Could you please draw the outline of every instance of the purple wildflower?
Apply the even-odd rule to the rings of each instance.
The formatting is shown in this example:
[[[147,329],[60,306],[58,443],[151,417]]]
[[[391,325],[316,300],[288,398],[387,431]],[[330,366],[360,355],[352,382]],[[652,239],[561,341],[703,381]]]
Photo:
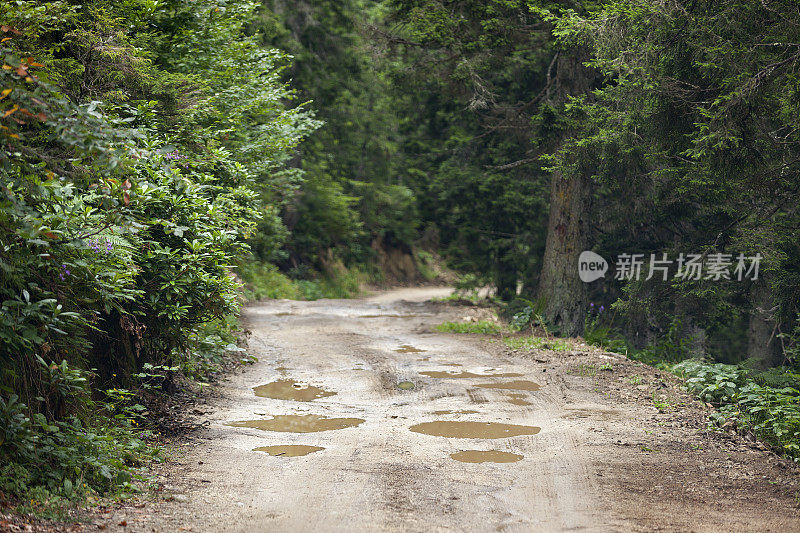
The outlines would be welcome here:
[[[168,160],[175,160],[188,159],[188,156],[183,155],[179,153],[177,149],[172,152],[167,152],[169,153],[164,154],[164,158]]]
[[[61,267],[61,272],[59,272],[59,277],[63,282],[69,275],[70,277],[71,273],[66,264],[62,264]]]
[[[601,305],[599,309],[599,311],[601,314],[604,310],[605,309],[603,305]]]

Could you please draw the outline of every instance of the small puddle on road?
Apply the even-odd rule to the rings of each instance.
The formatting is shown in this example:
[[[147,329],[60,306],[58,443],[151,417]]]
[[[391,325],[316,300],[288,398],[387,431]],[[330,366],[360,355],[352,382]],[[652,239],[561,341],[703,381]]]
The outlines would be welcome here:
[[[509,393],[508,396],[509,400],[508,401],[510,404],[522,406],[527,405],[532,405],[532,403],[526,400],[526,395],[522,393]]]
[[[318,451],[324,450],[326,448],[306,445],[275,445],[273,446],[269,446],[254,448],[253,451],[265,452],[272,456],[291,457],[305,456]]]
[[[400,347],[394,350],[395,352],[402,353],[419,353],[427,351],[425,350],[416,348],[416,347],[409,345],[401,345]]]
[[[525,435],[534,435],[541,431],[539,427],[531,426],[486,422],[452,421],[436,421],[418,424],[411,426],[410,431],[428,435],[452,438],[497,439]]]
[[[518,390],[535,391],[540,389],[540,385],[531,381],[523,380],[517,380],[501,383],[492,383],[478,384],[475,386],[483,388],[502,389]]]
[[[519,461],[525,456],[508,452],[493,450],[482,451],[480,450],[466,450],[457,453],[449,454],[451,458],[457,461],[468,463],[483,463],[487,462],[502,463],[511,463]]]
[[[318,432],[342,429],[357,426],[365,421],[364,419],[354,418],[328,418],[317,415],[275,415],[272,419],[262,420],[255,420],[237,421],[226,424],[228,426],[250,428],[266,431],[303,433]]]
[[[256,396],[282,400],[309,401],[335,395],[336,393],[318,387],[312,386],[289,379],[284,379],[258,386],[253,388],[254,392]]]
[[[435,415],[458,414],[474,414],[479,412],[480,411],[472,410],[460,410],[456,411],[448,410],[439,410],[437,411],[433,411],[434,416]]]
[[[415,388],[415,384],[413,382],[409,381],[402,381],[397,384],[397,387],[402,390],[411,390]]]
[[[462,378],[472,378],[515,377],[522,376],[522,374],[516,373],[481,374],[477,374],[466,371],[459,372],[451,371],[424,371],[419,373],[428,377],[439,378],[451,378],[455,379]]]

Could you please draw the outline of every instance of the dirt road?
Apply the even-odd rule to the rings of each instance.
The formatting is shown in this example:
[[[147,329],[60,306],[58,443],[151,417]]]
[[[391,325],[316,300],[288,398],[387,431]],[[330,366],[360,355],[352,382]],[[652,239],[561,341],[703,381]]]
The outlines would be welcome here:
[[[579,346],[573,351],[514,351],[498,338],[435,333],[434,324],[479,314],[485,310],[424,302],[450,292],[444,289],[402,289],[355,301],[271,302],[251,306],[244,317],[252,335],[249,346],[259,362],[228,378],[200,416],[209,424],[196,441],[188,444],[167,474],[163,501],[118,509],[107,521],[109,528],[130,531],[287,532],[370,531],[800,531],[797,468],[736,435],[705,432],[705,408],[686,397],[671,377],[624,359]]]

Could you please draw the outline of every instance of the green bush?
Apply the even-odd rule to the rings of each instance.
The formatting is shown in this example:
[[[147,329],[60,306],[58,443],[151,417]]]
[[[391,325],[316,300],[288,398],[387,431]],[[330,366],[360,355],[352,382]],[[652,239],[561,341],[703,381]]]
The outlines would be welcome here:
[[[718,407],[719,411],[716,422],[734,419],[740,428],[750,431],[759,438],[771,444],[793,459],[800,462],[800,392],[796,375],[790,374],[787,379],[794,381],[794,386],[787,386],[779,388],[760,385],[754,381],[751,371],[734,365],[712,364],[697,360],[689,359],[673,366],[671,370],[686,379],[686,387],[701,399]]]
[[[170,2],[89,0],[78,5],[24,1],[0,4],[3,68],[0,73],[0,410],[1,490],[19,495],[41,489],[56,497],[72,497],[85,491],[106,492],[131,482],[131,465],[151,449],[142,443],[140,392],[168,390],[177,371],[201,379],[221,363],[224,352],[237,351],[232,320],[242,303],[232,266],[249,255],[248,240],[259,246],[259,253],[273,254],[286,235],[274,208],[297,187],[298,173],[284,168],[302,139],[320,125],[302,106],[290,109],[293,94],[281,79],[287,56],[278,51],[263,49],[243,30],[256,2]]]

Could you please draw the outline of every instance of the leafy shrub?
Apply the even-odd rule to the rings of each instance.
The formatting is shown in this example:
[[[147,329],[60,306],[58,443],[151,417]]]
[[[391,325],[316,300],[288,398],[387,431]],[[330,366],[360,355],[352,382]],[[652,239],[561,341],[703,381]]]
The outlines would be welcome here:
[[[701,399],[720,407],[717,423],[732,418],[742,428],[771,444],[796,461],[800,461],[800,391],[795,380],[795,386],[778,388],[760,385],[753,381],[749,371],[734,365],[710,364],[698,360],[690,359],[672,366],[673,371],[686,378],[686,387]]]
[[[612,319],[607,315],[604,305],[596,306],[592,303],[587,311],[584,323],[583,339],[588,344],[600,347],[611,352],[626,354],[630,352],[628,343],[624,336],[619,329],[613,326]]]
[[[162,389],[180,369],[193,377],[203,377],[219,363],[222,350],[235,350],[229,319],[240,307],[239,286],[231,267],[248,254],[247,242],[259,227],[270,234],[258,239],[259,251],[269,256],[285,237],[274,208],[282,196],[296,190],[298,173],[283,168],[299,142],[319,125],[302,107],[287,108],[293,94],[281,79],[285,55],[261,48],[242,30],[255,2],[170,2],[89,0],[80,6],[59,2],[48,3],[22,1],[0,4],[3,67],[0,71],[0,403],[0,460],[3,489],[20,495],[25,487],[67,497],[84,490],[103,492],[131,481],[130,465],[148,454],[138,427],[143,408],[136,400],[137,389]],[[24,483],[8,481],[15,472]],[[92,400],[107,390],[105,401]]]
[[[510,326],[511,331],[520,331],[537,326],[542,326],[547,332],[547,328],[543,314],[545,306],[545,301],[542,297],[535,302],[521,298],[516,298],[505,306],[504,313],[511,317]]]
[[[43,487],[52,493],[71,498],[89,492],[104,493],[113,488],[132,481],[132,468],[143,456],[151,456],[157,449],[146,445],[144,441],[135,434],[118,425],[105,423],[100,418],[85,418],[81,420],[73,416],[60,420],[52,420],[40,412],[28,417],[28,406],[19,402],[17,396],[12,396],[7,400],[0,398],[0,426],[4,429],[0,435],[0,462],[5,465],[0,475],[0,490],[14,494],[24,494],[29,487]]]

